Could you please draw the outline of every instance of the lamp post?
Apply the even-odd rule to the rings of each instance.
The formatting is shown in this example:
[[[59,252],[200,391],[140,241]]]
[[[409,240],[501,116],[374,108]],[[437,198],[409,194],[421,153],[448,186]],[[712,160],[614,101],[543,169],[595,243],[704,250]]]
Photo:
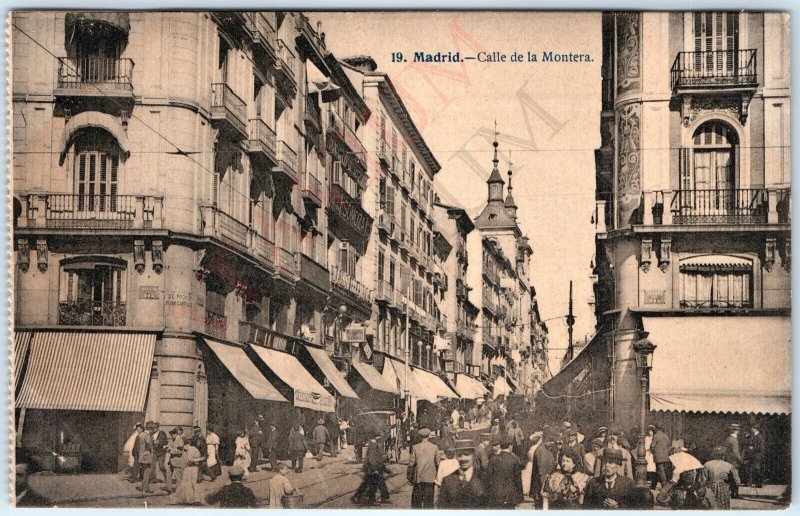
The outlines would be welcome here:
[[[336,351],[341,353],[342,349],[342,340],[341,331],[342,333],[341,322],[342,318],[344,317],[347,311],[347,306],[343,304],[338,307],[338,314],[335,320],[336,330],[336,338],[339,349]]]
[[[656,346],[648,338],[649,332],[641,332],[641,339],[634,343],[633,347],[636,354],[637,368],[640,373],[641,393],[640,421],[636,465],[636,485],[644,488],[647,484],[647,465],[645,445],[647,396],[649,381],[649,373],[652,368],[653,356]]]

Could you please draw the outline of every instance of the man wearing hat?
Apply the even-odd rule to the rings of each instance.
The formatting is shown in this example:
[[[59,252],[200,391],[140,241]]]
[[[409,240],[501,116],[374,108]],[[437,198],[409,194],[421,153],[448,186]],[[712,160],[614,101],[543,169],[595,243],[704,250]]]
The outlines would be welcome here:
[[[139,473],[138,477],[142,479],[142,485],[136,488],[145,493],[150,493],[150,481],[152,472],[153,454],[153,443],[151,433],[153,430],[153,423],[149,420],[145,425],[145,430],[141,432],[137,438],[138,450],[138,455]]]
[[[549,449],[543,443],[543,439],[544,435],[542,431],[535,431],[530,437],[532,444],[531,449],[529,452],[532,456],[532,462],[530,492],[531,497],[534,499],[534,505],[537,509],[542,507],[542,501],[541,492],[548,475],[554,471],[556,466],[555,458]]]
[[[562,454],[569,454],[575,457],[580,457],[582,463],[582,458],[584,454],[584,447],[578,440],[578,431],[571,427],[566,433],[566,442],[562,449]]]
[[[156,469],[161,472],[165,485],[168,481],[168,478],[166,464],[166,457],[168,440],[166,432],[160,429],[160,426],[158,422],[153,422],[152,436],[153,448],[153,469],[152,480],[156,482]]]
[[[250,426],[248,430],[248,435],[251,451],[251,455],[252,459],[250,464],[249,471],[253,472],[257,471],[257,468],[261,454],[263,433],[263,427],[265,423],[264,417],[260,413]]]
[[[168,451],[167,455],[169,468],[169,473],[165,488],[169,492],[175,492],[175,486],[180,485],[182,478],[185,465],[185,461],[183,457],[185,443],[182,438],[177,427],[170,429],[170,439],[167,446]]]
[[[439,463],[438,448],[429,441],[431,430],[426,427],[418,431],[422,441],[412,447],[411,454],[407,468],[407,478],[413,485],[411,501],[412,508],[423,508],[428,509],[433,508],[435,481]]]
[[[734,423],[728,427],[729,434],[724,443],[725,453],[725,460],[733,466],[738,472],[742,465],[742,457],[739,437],[741,429],[741,425]],[[731,498],[738,498],[738,483],[730,483],[730,494]]]
[[[127,454],[127,459],[125,471],[128,479],[131,483],[135,483],[138,479],[138,436],[143,431],[143,427],[142,423],[138,422],[133,426],[133,431],[123,447],[123,449]]]
[[[479,439],[479,443],[474,449],[474,467],[480,474],[488,468],[489,460],[489,452],[491,437],[491,433],[481,433]]]
[[[244,467],[237,465],[233,465],[228,471],[229,478],[231,483],[224,486],[206,498],[206,502],[210,505],[214,505],[219,504],[220,508],[251,508],[257,506],[257,501],[253,491],[242,483],[244,472]]]
[[[671,475],[671,462],[669,457],[670,441],[661,424],[655,424],[656,430],[652,440],[651,449],[656,467],[656,470],[662,489],[666,486],[668,480]]]
[[[330,440],[330,436],[328,430],[325,425],[325,422],[323,418],[319,418],[316,425],[312,431],[312,437],[315,444],[316,460],[321,461],[323,457],[323,453],[326,443]]]
[[[705,470],[701,462],[687,452],[683,439],[679,439],[672,442],[670,452],[670,460],[673,467],[671,479],[667,484],[658,494],[657,498],[659,502],[665,502],[671,500],[674,508],[701,508],[699,504],[705,496],[700,496],[697,489],[700,483],[705,477]]]
[[[456,441],[455,457],[458,463],[458,469],[443,479],[439,493],[437,507],[443,509],[475,509],[485,507],[487,502],[487,491],[484,483],[475,466],[475,452],[469,441],[461,440]]]
[[[605,453],[610,450],[618,450],[622,457],[621,469],[619,470],[620,475],[633,479],[634,478],[633,467],[633,457],[630,451],[627,450],[620,445],[618,441],[619,437],[619,431],[613,430],[610,435],[606,444],[603,453],[600,455],[601,463],[595,463],[595,468],[594,477],[601,476]]]
[[[584,507],[594,509],[624,509],[629,507],[634,490],[634,483],[632,479],[619,474],[623,459],[621,449],[605,449],[603,455],[602,476],[593,478],[587,484],[584,497]]]
[[[758,424],[752,423],[750,435],[747,444],[747,477],[746,482],[757,488],[763,488],[763,472],[765,456],[765,439]]]
[[[521,475],[522,465],[517,456],[512,453],[513,439],[506,434],[502,434],[499,440],[500,452],[491,457],[485,477],[488,493],[488,507],[497,508],[511,509],[523,501],[523,491]]]

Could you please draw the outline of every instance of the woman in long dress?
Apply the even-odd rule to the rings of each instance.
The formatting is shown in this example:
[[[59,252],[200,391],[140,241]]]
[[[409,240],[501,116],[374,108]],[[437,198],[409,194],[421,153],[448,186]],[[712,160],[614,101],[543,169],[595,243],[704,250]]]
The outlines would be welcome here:
[[[647,428],[647,433],[645,437],[645,448],[646,452],[645,457],[647,461],[646,475],[651,485],[651,489],[655,489],[658,480],[656,468],[652,451],[652,442],[656,429],[654,425],[649,425]]]
[[[246,430],[241,430],[237,432],[237,437],[235,441],[235,457],[233,465],[238,465],[245,469],[243,478],[247,479],[249,475],[249,470],[251,462],[251,449]]]
[[[583,505],[585,489],[591,477],[582,471],[581,463],[583,459],[572,452],[569,452],[561,456],[560,466],[562,470],[555,470],[548,476],[542,488],[541,493],[543,504],[543,510],[554,509],[578,509]]]
[[[718,446],[712,452],[710,460],[704,464],[707,480],[706,487],[712,491],[716,505],[715,509],[726,510],[731,510],[730,487],[731,483],[740,484],[740,479],[736,468],[731,464],[724,460],[726,453],[726,447]]]
[[[183,456],[185,460],[185,466],[181,480],[175,492],[171,496],[172,503],[185,504],[200,504],[202,500],[197,488],[197,483],[199,472],[201,462],[205,460],[202,456],[199,449],[198,437],[195,437],[185,446]]]

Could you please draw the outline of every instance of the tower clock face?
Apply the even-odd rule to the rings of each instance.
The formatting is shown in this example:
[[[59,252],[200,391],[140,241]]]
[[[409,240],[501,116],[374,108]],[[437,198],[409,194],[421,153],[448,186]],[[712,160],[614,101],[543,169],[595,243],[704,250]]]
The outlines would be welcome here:
[[[490,188],[490,194],[492,198],[499,198],[501,194],[500,188],[500,184],[492,184]]]

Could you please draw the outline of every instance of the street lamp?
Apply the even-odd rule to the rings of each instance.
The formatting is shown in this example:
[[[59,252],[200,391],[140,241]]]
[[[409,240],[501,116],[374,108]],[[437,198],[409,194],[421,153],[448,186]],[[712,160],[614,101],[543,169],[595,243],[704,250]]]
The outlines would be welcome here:
[[[429,371],[433,369],[432,362],[433,362],[432,358],[433,358],[431,353],[432,347],[429,343],[425,346],[426,352],[426,360],[428,367]]]
[[[641,338],[633,344],[633,348],[636,354],[637,368],[640,373],[641,391],[640,423],[639,428],[639,437],[637,450],[636,469],[636,478],[637,486],[644,487],[647,485],[647,465],[645,445],[647,395],[649,380],[649,373],[652,368],[653,360],[653,356],[656,346],[648,338],[649,332],[640,332]]]
[[[335,319],[336,337],[339,349],[337,351],[343,355],[342,348],[342,343],[341,334],[342,330],[341,325],[341,321],[347,312],[348,309],[346,305],[342,304],[337,308],[339,313]]]

